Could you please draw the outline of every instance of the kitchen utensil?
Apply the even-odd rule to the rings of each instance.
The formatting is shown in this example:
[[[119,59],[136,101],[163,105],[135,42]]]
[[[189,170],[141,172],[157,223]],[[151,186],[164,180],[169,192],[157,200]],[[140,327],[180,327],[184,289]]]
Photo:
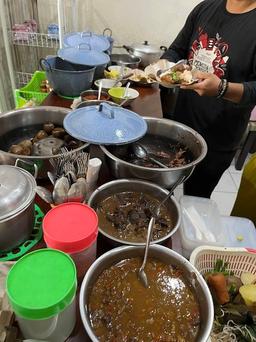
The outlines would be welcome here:
[[[138,273],[138,277],[139,279],[146,288],[148,287],[148,281],[147,276],[145,272],[145,268],[147,260],[148,252],[152,234],[152,232],[155,222],[155,217],[151,217],[148,227],[147,237],[145,249],[143,261]]]
[[[128,54],[111,54],[110,59],[111,59],[111,63],[115,65],[119,65],[121,66],[123,65],[132,69],[135,69],[139,67],[141,60],[141,58]]]
[[[0,251],[7,251],[16,247],[29,238],[34,226],[34,200],[36,193],[36,182],[33,176],[25,170],[19,167],[7,165],[0,165]]]
[[[107,31],[104,30],[103,35],[99,35],[94,33],[90,31],[82,32],[72,32],[64,35],[63,42],[65,47],[72,47],[77,48],[78,46],[85,45],[90,45],[91,49],[100,52],[107,51],[110,47],[110,43],[108,37],[104,35]],[[111,29],[107,29],[105,30],[109,30]],[[112,35],[112,30],[111,33]]]
[[[52,185],[56,184],[55,183],[55,179],[56,181],[54,174],[52,172],[48,171],[47,174],[48,177]]]
[[[57,125],[63,126],[63,119],[70,110],[62,107],[46,106],[41,106],[39,107],[24,108],[10,111],[1,114],[0,119],[0,164],[13,165],[17,158],[30,163],[29,164],[25,163],[22,167],[28,171],[33,171],[34,169],[33,165],[36,164],[38,168],[38,178],[47,178],[47,171],[53,171],[53,167],[49,161],[57,159],[62,155],[60,153],[56,155],[36,156],[28,156],[18,155],[7,152],[8,148],[18,140],[19,141],[31,138],[38,130],[38,126],[42,127],[45,122],[52,122]],[[85,143],[79,148],[69,151],[69,155],[72,155],[76,152],[88,148],[89,143]]]
[[[173,141],[187,147],[191,154],[191,162],[183,166],[165,169],[166,168],[152,168],[136,165],[125,160],[128,152],[132,145],[118,146],[100,146],[106,156],[106,160],[112,174],[117,178],[139,178],[153,182],[165,188],[169,188],[179,179],[183,176],[186,176],[191,174],[197,164],[203,160],[207,152],[207,146],[205,141],[202,136],[188,126],[172,120],[148,117],[144,117],[148,127],[147,134],[152,135],[152,134],[160,138],[168,138],[172,137]],[[138,142],[143,144],[143,138]],[[145,139],[148,138],[146,134]]]
[[[96,67],[94,78],[94,80],[102,77],[104,73],[104,70],[110,61],[109,55],[103,52],[100,52],[92,49],[90,45],[86,44],[81,44],[75,47],[62,48],[58,50],[58,56],[63,59],[70,62],[70,63],[83,65],[85,66]]]
[[[41,186],[37,186],[36,188],[36,192],[40,198],[44,201],[49,204],[54,204],[54,203],[53,199],[52,194],[48,189]]]
[[[148,65],[157,61],[167,49],[167,47],[163,46],[158,47],[150,44],[146,41],[145,40],[143,44],[135,44],[130,46],[124,45],[123,46],[127,51],[129,53],[140,58],[141,58],[141,65],[142,67],[146,67]]]
[[[83,91],[91,88],[95,73],[95,66],[93,65],[77,64],[79,63],[74,64],[67,59],[63,59],[56,56],[48,56],[45,58],[40,59],[40,65],[42,69],[46,72],[46,76],[48,80],[50,85],[53,89],[58,95],[63,96],[73,97],[78,96]]]
[[[101,159],[97,158],[91,158],[88,163],[88,167],[86,175],[86,199],[88,200],[92,193],[95,189],[97,186],[97,182],[99,175],[99,173],[102,163]]]
[[[100,107],[94,106],[85,107],[73,111],[64,119],[64,126],[67,132],[72,136],[84,140],[82,141],[92,142],[95,144],[125,144],[129,142],[137,140],[146,133],[146,124],[142,117],[135,113],[124,108],[112,106],[103,103],[98,106]]]
[[[70,187],[68,179],[64,176],[63,176],[58,179],[57,180],[54,186],[53,192],[52,196],[55,204],[58,204],[66,202],[68,198],[68,192]]]
[[[110,46],[107,51],[110,55],[112,52],[114,42],[114,40],[112,36],[112,30],[109,28],[105,28],[103,31],[103,36],[107,38],[110,44]]]
[[[124,94],[123,97],[125,99],[129,98],[128,97],[128,89],[130,86],[131,82],[128,82],[125,88]]]
[[[112,88],[116,86],[121,87],[122,85],[121,81],[118,81],[113,79],[103,78],[105,79],[100,79],[95,81],[94,83],[99,89],[99,84],[102,83],[102,89],[103,91],[107,91]]]
[[[129,77],[133,75],[132,71],[131,73],[130,73],[123,75],[122,76],[115,80],[115,82],[112,87],[116,87],[118,84],[119,83],[123,81],[124,79],[128,79]]]
[[[75,182],[77,183],[73,183],[70,187],[67,194],[67,198],[68,202],[80,202],[80,203],[84,201],[85,197],[85,193],[83,191],[84,187],[81,187],[80,182]]]
[[[153,162],[163,168],[168,168],[167,166],[154,158],[150,156],[149,155],[147,151],[142,145],[138,143],[135,143],[132,145],[134,153],[138,158],[145,159],[147,159]]]
[[[188,284],[191,284],[193,291],[198,294],[197,298],[199,303],[199,310],[201,314],[201,318],[199,332],[196,339],[201,342],[206,342],[211,332],[214,316],[214,309],[211,294],[205,281],[193,265],[187,260],[177,253],[170,249],[159,245],[151,245],[148,254],[150,258],[155,258],[166,264],[175,265],[182,273],[186,279]],[[82,321],[87,334],[92,342],[98,342],[98,339],[93,330],[90,320],[89,300],[92,288],[102,272],[109,268],[113,265],[117,264],[123,260],[138,257],[143,257],[144,251],[144,246],[128,246],[113,249],[99,257],[92,265],[87,272],[83,281],[80,292],[79,305]],[[146,298],[141,298],[142,302]]]
[[[98,96],[97,100],[99,101],[101,98],[102,84],[102,83],[101,81],[99,85]]]
[[[140,192],[149,195],[158,200],[161,201],[170,193],[165,189],[153,183],[135,179],[119,179],[104,184],[97,188],[91,195],[88,201],[88,205],[93,208],[96,209],[101,202],[110,196],[118,193],[125,192]],[[171,231],[165,236],[157,240],[154,240],[154,243],[158,244],[162,244],[165,242],[179,229],[181,217],[179,205],[174,197],[172,197],[164,203],[171,217],[173,223],[173,227]],[[99,230],[102,235],[106,238],[108,243],[115,246],[122,244],[128,245],[145,246],[145,242],[131,242],[119,239],[107,233],[104,228],[99,226]],[[88,172],[89,173],[90,168],[90,162]],[[88,174],[88,180],[90,179]]]

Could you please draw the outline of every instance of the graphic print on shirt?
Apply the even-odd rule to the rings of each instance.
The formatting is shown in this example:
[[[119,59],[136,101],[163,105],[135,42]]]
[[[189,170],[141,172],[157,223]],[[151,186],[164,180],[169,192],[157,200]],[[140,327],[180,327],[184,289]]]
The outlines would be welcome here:
[[[215,38],[209,38],[208,34],[199,27],[199,31],[198,38],[192,44],[189,54],[188,59],[190,65],[199,70],[205,72],[213,73],[220,78],[224,76],[228,59],[227,52],[229,47],[227,43],[223,41],[219,34],[217,33]]]

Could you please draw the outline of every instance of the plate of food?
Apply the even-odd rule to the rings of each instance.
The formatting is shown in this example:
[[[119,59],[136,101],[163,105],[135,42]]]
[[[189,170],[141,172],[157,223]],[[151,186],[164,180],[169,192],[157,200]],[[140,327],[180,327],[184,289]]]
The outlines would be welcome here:
[[[133,75],[130,76],[129,79],[131,81],[138,85],[143,86],[149,86],[156,82],[156,80],[152,78],[148,75],[145,72],[145,71],[138,69],[134,69],[133,71]]]
[[[183,85],[190,85],[195,83],[199,81],[193,77],[194,70],[191,70],[190,66],[189,66],[185,64],[177,64],[166,70],[158,70],[156,75],[156,79],[160,85],[161,85],[167,88],[172,88],[177,87]]]

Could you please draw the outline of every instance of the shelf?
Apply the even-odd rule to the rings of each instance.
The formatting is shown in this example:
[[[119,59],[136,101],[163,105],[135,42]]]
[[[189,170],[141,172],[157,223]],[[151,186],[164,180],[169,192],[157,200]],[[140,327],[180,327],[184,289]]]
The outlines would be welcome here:
[[[8,31],[9,39],[10,43],[14,45],[30,46],[35,47],[56,48],[60,47],[59,46],[59,41],[58,37],[53,37],[47,34],[42,33],[28,32],[12,31]]]

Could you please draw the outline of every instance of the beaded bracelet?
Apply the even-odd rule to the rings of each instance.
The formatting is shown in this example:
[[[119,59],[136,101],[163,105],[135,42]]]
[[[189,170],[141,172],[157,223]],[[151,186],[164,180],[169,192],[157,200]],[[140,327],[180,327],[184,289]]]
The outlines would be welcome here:
[[[227,90],[228,86],[228,82],[227,79],[221,79],[221,81],[218,88],[218,93],[216,97],[218,98],[222,98],[225,94]]]

